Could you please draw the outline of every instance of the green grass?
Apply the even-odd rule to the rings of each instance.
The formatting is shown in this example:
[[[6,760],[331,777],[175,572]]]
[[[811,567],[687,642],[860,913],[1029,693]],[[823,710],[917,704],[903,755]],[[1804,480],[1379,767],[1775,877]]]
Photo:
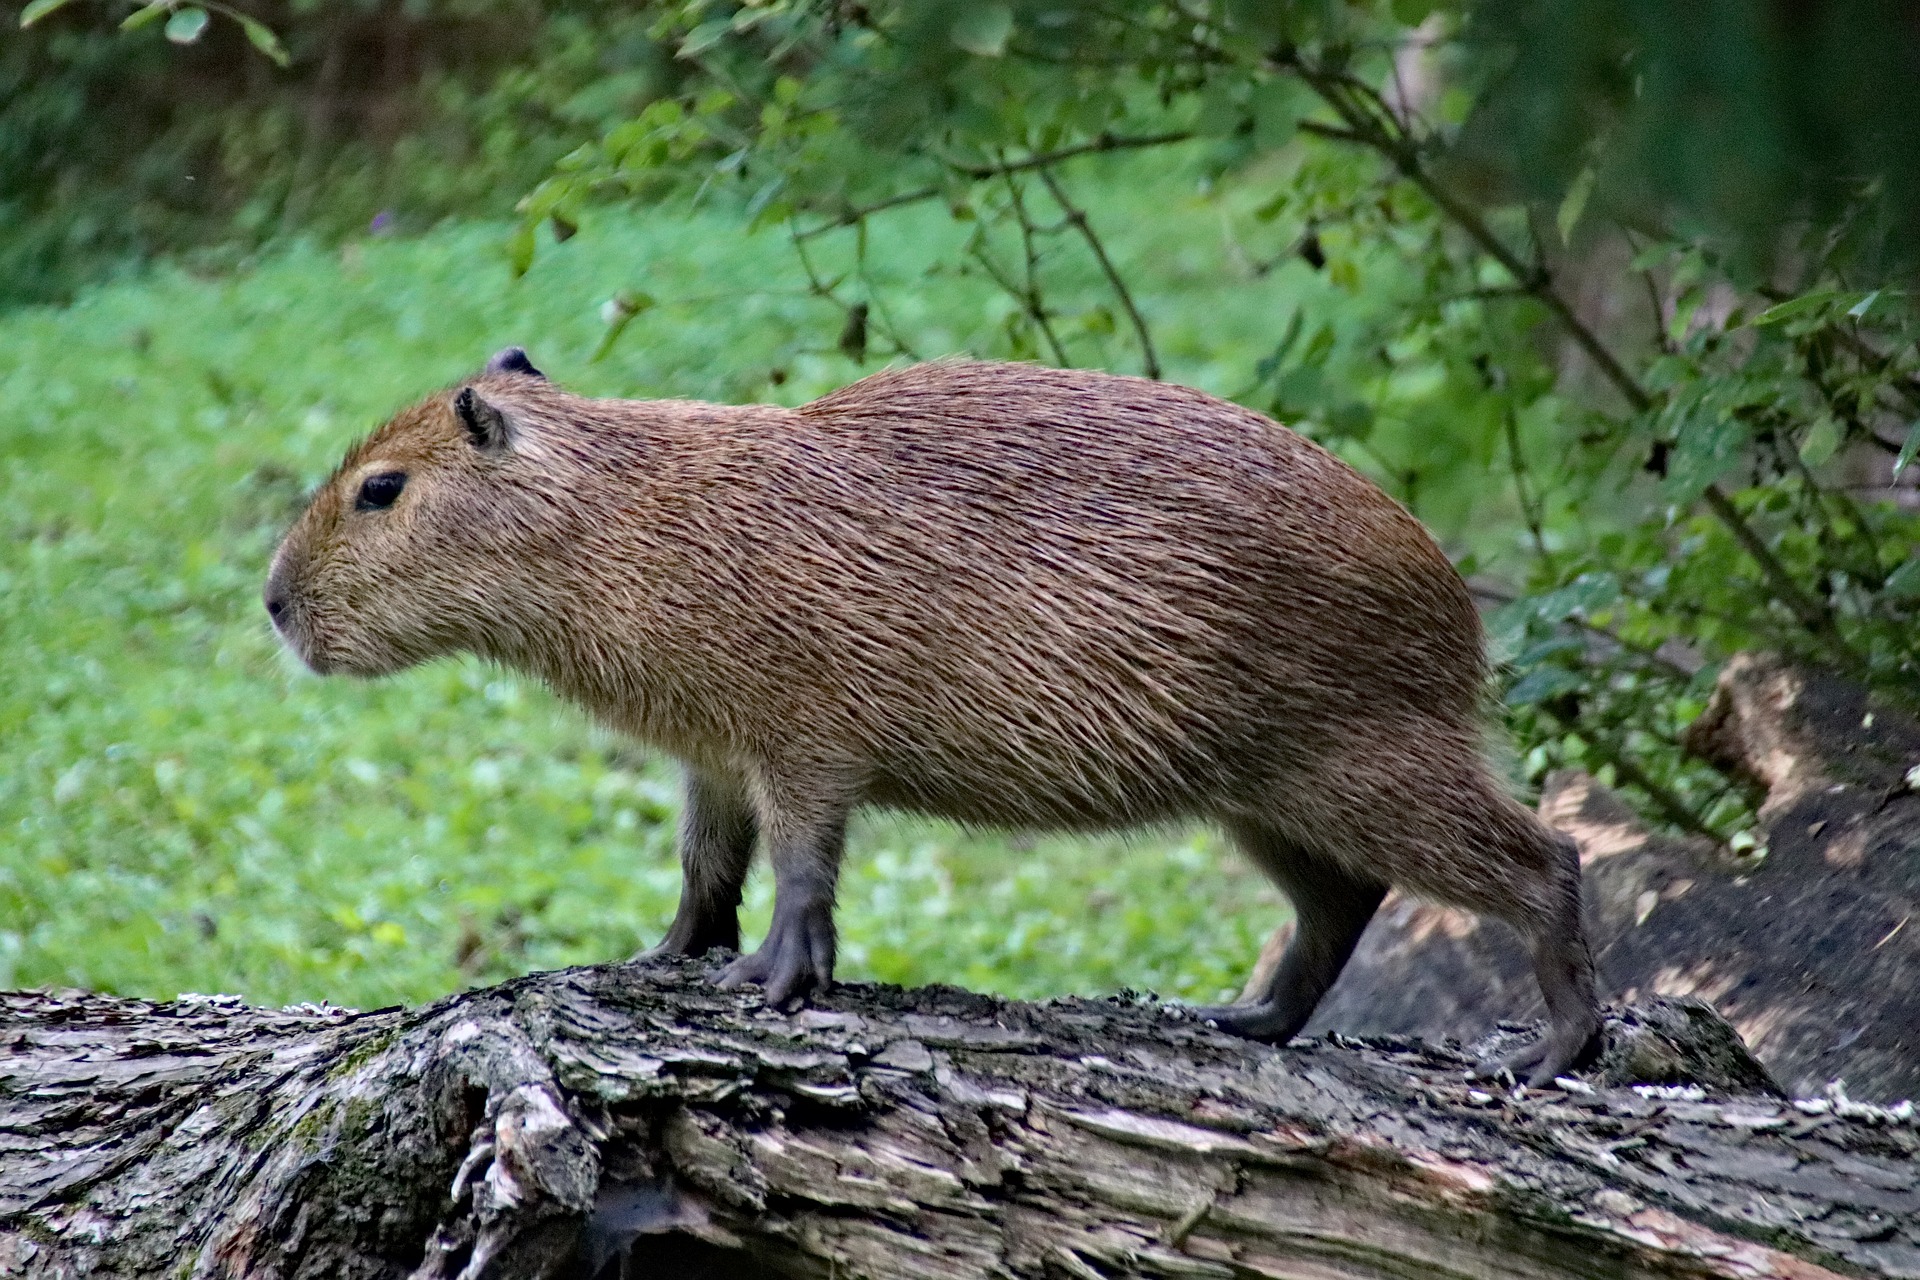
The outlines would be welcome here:
[[[204,280],[169,270],[91,293],[71,308],[0,315],[0,988],[58,983],[160,997],[185,990],[237,992],[257,1001],[411,1002],[534,968],[618,958],[658,938],[677,899],[673,781],[665,762],[600,732],[534,684],[472,662],[444,662],[374,684],[310,676],[277,647],[257,598],[277,533],[348,443],[402,403],[473,368],[498,346],[523,342],[552,375],[588,392],[803,400],[862,371],[834,349],[840,313],[811,297],[784,241],[716,213],[602,220],[513,282],[500,255],[501,227],[451,227],[421,240],[287,251],[236,277]],[[1235,987],[1285,904],[1208,832],[1158,832],[1111,840],[1025,839],[872,815],[856,825],[841,898],[843,976],[950,983],[1023,995],[1139,988],[1210,1000]],[[1191,199],[1116,250],[1152,262],[1159,332],[1172,376],[1224,391],[1271,335],[1282,301],[1320,285],[1282,272],[1220,296],[1218,212]],[[924,353],[992,349],[1008,306],[977,280],[942,276],[901,291],[900,321]],[[596,365],[600,305],[619,287],[642,288],[659,300]],[[749,895],[749,937],[765,926],[769,885],[757,875]],[[902,234],[957,234],[937,215]]]

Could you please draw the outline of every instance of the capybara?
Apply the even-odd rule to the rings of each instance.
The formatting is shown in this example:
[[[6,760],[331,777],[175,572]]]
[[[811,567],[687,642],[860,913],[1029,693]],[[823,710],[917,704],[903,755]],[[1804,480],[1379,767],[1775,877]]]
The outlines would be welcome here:
[[[1302,1026],[1336,977],[1389,885],[1507,921],[1528,940],[1551,1021],[1546,1036],[1505,1064],[1541,1082],[1576,1065],[1600,1027],[1573,848],[1507,794],[1481,757],[1485,693],[1482,628],[1461,577],[1414,516],[1331,453],[1257,413],[1188,388],[1129,377],[1015,364],[943,361],[876,374],[800,408],[580,398],[550,383],[517,347],[498,354],[483,373],[402,412],[349,452],[277,551],[264,598],[283,637],[316,672],[376,676],[462,650],[538,677],[605,723],[674,755],[685,766],[681,905],[659,951],[686,955],[739,944],[737,905],[756,841],[765,840],[777,891],[769,936],[720,974],[724,986],[759,982],[777,1005],[831,981],[835,956],[834,895],[848,815],[861,804],[1020,829],[1107,830],[1190,818],[1216,822],[1294,903],[1299,927],[1259,1000],[1203,1011],[1226,1029],[1282,1043]]]

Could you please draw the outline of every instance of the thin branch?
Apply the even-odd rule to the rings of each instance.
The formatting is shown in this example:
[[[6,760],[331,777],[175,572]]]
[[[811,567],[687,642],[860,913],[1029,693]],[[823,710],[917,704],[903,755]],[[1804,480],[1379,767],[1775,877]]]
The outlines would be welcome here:
[[[857,224],[874,214],[900,206],[926,201],[942,194],[940,187],[925,187],[883,199],[868,205],[848,208],[829,220],[795,232],[795,241],[804,241],[825,233]]]
[[[1096,258],[1111,287],[1123,306],[1133,326],[1142,350],[1144,375],[1155,380],[1161,379],[1162,371],[1148,327],[1124,281],[1083,211],[1073,204],[1061,184],[1048,168],[1040,168],[1039,175],[1070,224],[1079,232]]]
[[[1528,471],[1521,449],[1518,435],[1517,416],[1509,405],[1502,416],[1512,477],[1517,499],[1540,561],[1550,567],[1554,561],[1545,541],[1539,500],[1537,495],[1530,497],[1526,480]]]
[[[1856,675],[1864,673],[1865,665],[1838,632],[1829,609],[1803,591],[1739,513],[1726,493],[1716,484],[1708,484],[1702,495],[1710,510],[1728,529],[1760,568],[1776,598],[1786,605],[1805,628],[1823,642],[1844,671]]]
[[[953,162],[943,162],[952,173],[976,182],[1042,168],[1084,155],[1154,147],[1192,140],[1191,132],[1180,131],[1138,136],[1101,135],[1087,142],[1015,161],[984,165],[966,165]],[[825,221],[795,233],[797,238],[803,240],[857,224],[873,214],[939,197],[945,189],[938,186],[926,186],[882,199],[866,205],[846,208]]]
[[[1665,353],[1672,354],[1676,350],[1675,345],[1667,330],[1666,304],[1653,271],[1649,268],[1641,272],[1652,310],[1654,340],[1657,347]],[[1639,238],[1630,227],[1622,227],[1622,233],[1630,249],[1636,256],[1642,251]]]
[[[1035,241],[1036,231],[1025,204],[1022,190],[1015,175],[1009,172],[1003,175],[1020,233],[1024,260],[1024,289],[1017,294],[1049,345],[1056,364],[1065,367],[1071,363],[1053,327],[1039,288],[1039,264]]]
[[[1087,142],[1015,161],[982,166],[971,166],[948,162],[948,169],[961,176],[981,180],[1034,170],[1045,170],[1063,161],[1084,155],[1163,146],[1191,140],[1194,135],[1186,130],[1149,135],[1131,136],[1102,134]]]
[[[1361,145],[1368,145],[1366,139],[1354,131],[1312,120],[1300,120],[1297,125],[1299,131],[1332,140]]]
[[[846,278],[842,276],[830,283],[820,278],[808,254],[801,235],[789,226],[790,239],[796,255],[808,280],[809,294],[827,301],[839,308],[844,315],[851,316],[858,304],[847,303],[837,292],[838,285]],[[886,319],[883,311],[882,319],[887,331],[886,336],[894,345],[895,353],[917,361],[922,358]]]

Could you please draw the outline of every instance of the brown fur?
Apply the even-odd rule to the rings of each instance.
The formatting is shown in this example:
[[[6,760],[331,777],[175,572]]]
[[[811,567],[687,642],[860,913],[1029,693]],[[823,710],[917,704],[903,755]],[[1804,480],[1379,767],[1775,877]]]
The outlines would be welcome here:
[[[1532,1066],[1561,1071],[1580,1053],[1598,1022],[1569,853],[1489,775],[1480,757],[1481,627],[1461,578],[1412,515],[1328,452],[1253,412],[1186,388],[1097,373],[949,361],[876,375],[801,408],[581,399],[509,364],[465,384],[511,435],[500,448],[478,447],[448,393],[409,408],[353,450],[281,546],[267,590],[289,641],[316,670],[376,675],[461,650],[535,674],[606,722],[677,755],[689,769],[682,912],[663,947],[682,952],[738,943],[734,912],[755,836],[765,836],[778,885],[775,924],[761,951],[734,963],[727,981],[764,981],[780,1000],[831,978],[831,896],[847,813],[868,803],[982,824],[1092,830],[1198,816],[1221,823],[1295,901],[1302,922],[1295,948],[1262,1003],[1209,1012],[1250,1035],[1290,1036],[1331,982],[1388,883],[1507,920],[1532,940],[1555,1027]],[[389,470],[408,476],[391,510],[354,510],[363,477]]]

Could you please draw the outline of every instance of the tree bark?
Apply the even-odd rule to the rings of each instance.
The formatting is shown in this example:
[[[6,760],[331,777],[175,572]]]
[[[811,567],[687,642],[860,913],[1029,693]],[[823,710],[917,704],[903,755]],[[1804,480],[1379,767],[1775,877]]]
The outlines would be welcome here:
[[[602,966],[533,976],[415,1010],[255,1009],[216,997],[161,1004],[69,992],[8,995],[0,1031],[0,1274],[28,1277],[762,1277],[1733,1277],[1920,1276],[1920,1133],[1906,1109],[1780,1099],[1705,1005],[1662,1004],[1609,1022],[1611,1048],[1586,1088],[1525,1091],[1469,1082],[1463,1055],[1409,1041],[1304,1040],[1281,1050],[1238,1040],[1146,999],[1015,1003],[952,990],[844,985],[793,1014],[709,985],[705,962]],[[1714,1087],[1625,1088],[1612,1080],[1692,1075],[1719,1080]]]

